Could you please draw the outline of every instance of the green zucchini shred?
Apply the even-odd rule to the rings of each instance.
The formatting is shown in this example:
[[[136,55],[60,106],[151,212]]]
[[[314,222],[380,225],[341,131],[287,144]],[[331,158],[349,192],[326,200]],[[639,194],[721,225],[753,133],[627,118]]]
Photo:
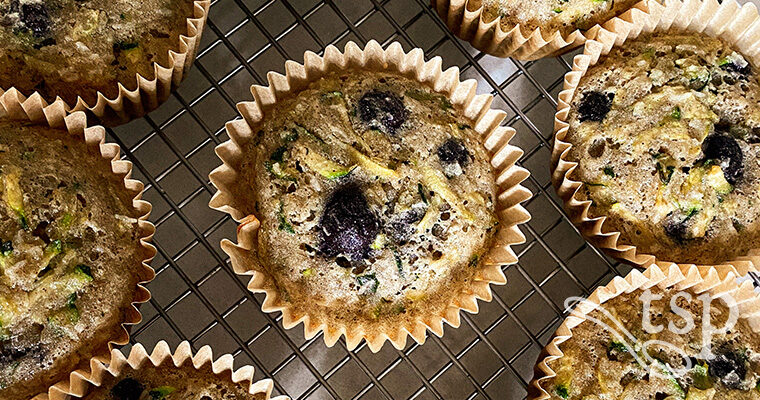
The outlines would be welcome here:
[[[356,277],[357,284],[361,289],[365,284],[370,283],[370,291],[375,294],[379,285],[379,282],[374,274],[366,274],[362,275]]]
[[[289,222],[284,214],[284,205],[282,201],[280,201],[280,206],[277,215],[279,223],[278,229],[293,234],[295,233],[294,229],[291,223]]]
[[[176,388],[169,386],[160,386],[149,391],[150,400],[163,400],[170,394],[176,391]]]

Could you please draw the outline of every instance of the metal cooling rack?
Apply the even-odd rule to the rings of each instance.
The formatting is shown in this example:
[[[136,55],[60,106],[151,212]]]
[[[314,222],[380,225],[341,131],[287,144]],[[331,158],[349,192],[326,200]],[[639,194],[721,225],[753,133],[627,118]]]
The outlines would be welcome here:
[[[126,157],[135,164],[135,177],[146,183],[145,198],[155,206],[150,220],[158,227],[155,242],[159,252],[153,264],[158,276],[149,286],[154,298],[141,308],[145,320],[133,330],[132,343],[139,342],[151,349],[158,340],[166,340],[173,346],[188,339],[196,349],[210,343],[217,354],[234,353],[237,365],[254,364],[257,379],[273,378],[276,392],[297,399],[432,399],[524,399],[537,356],[563,318],[563,300],[570,295],[588,295],[596,286],[630,270],[628,266],[616,264],[586,243],[565,216],[550,183],[549,166],[553,116],[564,73],[570,69],[572,55],[526,63],[484,55],[453,36],[424,0],[220,0],[213,3],[197,62],[186,81],[167,103],[148,116],[109,132],[110,139],[121,145]],[[222,238],[234,238],[236,225],[229,217],[206,207],[214,190],[206,175],[220,163],[212,149],[227,139],[223,123],[238,116],[234,103],[251,99],[249,85],[264,84],[267,70],[283,72],[285,59],[301,61],[305,50],[319,52],[330,43],[342,48],[349,39],[362,44],[373,38],[385,45],[399,40],[407,51],[414,47],[424,48],[426,57],[443,56],[444,67],[459,66],[462,79],[477,79],[479,92],[495,95],[494,106],[508,111],[506,123],[519,131],[512,142],[526,151],[519,163],[533,174],[524,184],[535,194],[525,205],[534,217],[523,229],[528,242],[516,248],[521,263],[504,268],[509,284],[494,287],[494,301],[480,304],[478,315],[463,314],[461,328],[446,327],[443,338],[431,335],[423,347],[411,341],[402,352],[387,344],[375,355],[365,345],[348,352],[343,341],[328,349],[320,336],[305,341],[301,328],[283,330],[279,315],[261,313],[262,296],[246,291],[247,278],[237,278],[219,244]]]

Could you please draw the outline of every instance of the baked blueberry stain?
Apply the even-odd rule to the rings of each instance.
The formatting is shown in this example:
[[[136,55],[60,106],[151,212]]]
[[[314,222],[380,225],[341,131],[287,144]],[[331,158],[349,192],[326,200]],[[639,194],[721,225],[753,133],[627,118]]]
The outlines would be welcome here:
[[[143,385],[136,380],[131,378],[125,378],[117,383],[111,390],[111,394],[118,400],[139,400],[141,395],[145,388]]]
[[[717,161],[721,168],[727,182],[734,186],[742,177],[744,171],[743,160],[743,154],[741,148],[735,139],[728,135],[721,133],[717,133],[706,137],[702,145],[705,160],[713,160]]]
[[[370,210],[369,205],[361,189],[357,184],[349,183],[337,189],[328,199],[319,222],[319,249],[326,257],[334,257],[341,255],[355,261],[367,258],[370,251],[370,247],[380,230],[380,224],[376,215]]]
[[[584,92],[578,108],[579,118],[579,122],[592,121],[601,122],[610,111],[614,97],[614,93],[604,93],[596,91]]]
[[[720,348],[715,358],[708,361],[709,366],[708,371],[711,376],[719,379],[727,387],[733,389],[742,389],[742,384],[747,375],[746,357],[734,350]]]
[[[401,243],[408,241],[409,239],[416,230],[416,223],[423,219],[426,207],[414,207],[392,217],[385,228],[388,235],[395,241]]]
[[[358,103],[358,112],[360,119],[374,129],[378,129],[393,136],[407,119],[408,114],[401,97],[394,93],[385,91],[380,91],[375,89],[364,94],[360,99]]]

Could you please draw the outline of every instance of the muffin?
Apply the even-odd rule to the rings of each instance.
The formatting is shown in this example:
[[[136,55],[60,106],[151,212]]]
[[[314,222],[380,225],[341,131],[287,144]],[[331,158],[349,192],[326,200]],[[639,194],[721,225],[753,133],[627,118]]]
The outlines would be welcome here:
[[[227,170],[224,166],[210,176],[221,192],[212,201],[212,208],[233,209],[233,216],[242,221],[238,237],[243,248],[225,247],[240,271],[257,271],[270,278],[276,309],[286,308],[297,322],[306,317],[307,333],[321,326],[331,332],[330,345],[344,329],[352,347],[371,331],[370,348],[377,350],[388,335],[398,346],[407,335],[397,333],[402,329],[424,338],[424,321],[439,316],[456,319],[457,303],[471,305],[475,299],[459,300],[463,293],[489,299],[487,281],[503,281],[495,257],[511,263],[503,239],[506,232],[518,232],[511,222],[497,215],[500,189],[496,184],[503,158],[493,160],[484,142],[482,129],[473,128],[475,121],[444,92],[434,91],[430,84],[388,67],[381,70],[359,68],[317,73],[307,82],[291,84],[296,89],[282,97],[257,120],[245,123],[251,137],[240,140],[236,127],[228,127],[234,144],[239,147],[239,157],[235,159],[234,182],[226,182]],[[477,114],[485,124],[488,102],[481,102]],[[365,51],[365,63],[384,54]],[[504,147],[504,154],[513,162],[516,149]],[[494,143],[507,144],[500,134],[490,136]],[[513,209],[518,220],[525,219],[524,209]],[[526,192],[517,188],[513,199],[522,199]],[[340,62],[332,48],[330,63]],[[224,146],[218,150],[226,165]],[[244,116],[249,115],[245,105],[239,106]],[[255,229],[255,240],[248,232]]]
[[[613,48],[585,70],[580,78],[574,72],[572,87],[564,96],[557,116],[561,122],[557,138],[554,180],[572,213],[579,215],[578,204],[588,206],[582,218],[594,240],[603,241],[615,236],[617,250],[634,247],[641,255],[653,255],[655,259],[680,263],[721,264],[740,259],[760,246],[760,207],[756,196],[760,181],[760,86],[754,61],[740,49],[721,38],[694,31],[681,31],[674,28],[646,32]],[[603,221],[600,235],[591,227],[598,220]],[[570,198],[571,186],[577,188]]]
[[[542,389],[533,399],[691,399],[756,399],[760,375],[760,337],[757,330],[757,314],[741,313],[747,306],[736,302],[752,302],[754,312],[760,301],[749,282],[741,287],[737,286],[735,273],[729,274],[720,280],[715,269],[704,269],[701,276],[696,267],[691,270],[653,266],[649,274],[654,280],[643,277],[618,279],[606,288],[611,298],[605,300],[602,295],[586,304],[587,310],[576,310],[559,331],[547,349],[550,355],[542,360],[535,388]],[[713,333],[702,329],[712,323]]]
[[[141,364],[134,367],[125,363],[119,371],[104,371],[99,378],[96,385],[81,399],[86,400],[138,400],[144,398],[166,400],[178,399],[187,400],[266,400],[270,397],[266,390],[253,392],[251,379],[253,374],[249,374],[248,380],[233,381],[231,365],[219,372],[215,372],[212,366],[211,351],[208,347],[200,352],[208,353],[201,365],[195,366],[191,356],[189,344],[184,341],[177,353],[186,352],[190,353],[182,356],[183,360],[176,364],[169,359],[156,365],[150,360],[144,360]],[[166,346],[165,342],[158,346]]]
[[[95,360],[92,373],[85,377],[72,373],[69,386],[64,385],[51,389],[49,393],[50,400],[57,400],[73,398],[87,400],[138,400],[142,399],[161,400],[269,400],[273,386],[271,379],[253,382],[254,368],[247,366],[234,370],[232,355],[225,355],[215,361],[210,346],[204,346],[194,355],[189,342],[182,342],[173,354],[165,341],[158,343],[149,356],[141,344],[134,345],[127,359],[119,350],[114,350],[108,365]]]
[[[0,121],[0,188],[2,203],[0,210],[0,266],[3,274],[0,280],[0,397],[10,400],[30,398],[66,376],[84,360],[108,352],[111,341],[125,342],[127,334],[121,324],[138,322],[140,317],[132,303],[146,298],[146,291],[137,284],[152,278],[152,271],[143,263],[152,257],[154,250],[142,242],[153,233],[152,225],[144,222],[150,205],[140,202],[133,204],[142,191],[142,185],[135,181],[125,181],[123,169],[126,165],[117,160],[112,173],[113,147],[106,147],[102,154],[98,146],[105,132],[94,128],[84,132],[76,126],[85,117],[79,113],[66,120],[70,131],[31,124],[24,121]]]
[[[629,10],[634,13],[647,13],[649,1],[631,0],[613,1],[593,0],[434,0],[433,4],[439,15],[455,34],[481,51],[500,57],[511,57],[522,60],[532,60],[560,54],[582,44],[588,39],[592,39],[599,35],[610,34],[601,27]]]
[[[0,3],[0,39],[4,44],[0,56],[0,88],[6,90],[14,86],[27,97],[37,91],[47,103],[52,103],[59,97],[73,109],[80,98],[90,107],[96,107],[101,93],[108,99],[117,99],[120,94],[119,83],[128,91],[135,91],[138,87],[137,75],[151,81],[159,77],[165,85],[177,83],[194,56],[196,42],[199,38],[208,4],[191,0],[147,0],[143,1],[121,0],[5,0]],[[160,77],[154,69],[157,64],[169,69],[169,75],[163,72]],[[144,83],[139,86],[144,90],[149,88]],[[153,94],[161,88],[152,87]],[[188,43],[188,35],[194,37]]]
[[[486,23],[498,19],[503,30],[507,31],[518,24],[526,33],[541,28],[547,36],[559,31],[564,37],[576,30],[587,30],[596,25],[601,24],[627,10],[631,8],[639,0],[630,0],[610,2],[605,1],[571,0],[551,0],[547,1],[525,0],[518,1],[498,0],[469,0],[467,4],[468,9],[474,10],[482,7],[483,11],[482,17]]]

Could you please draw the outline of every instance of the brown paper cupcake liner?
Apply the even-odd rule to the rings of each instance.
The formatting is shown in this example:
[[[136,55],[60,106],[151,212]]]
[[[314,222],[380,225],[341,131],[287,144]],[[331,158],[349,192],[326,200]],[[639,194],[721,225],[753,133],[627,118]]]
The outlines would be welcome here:
[[[118,94],[115,98],[110,99],[100,92],[96,92],[97,100],[95,104],[88,104],[82,97],[78,97],[76,104],[69,104],[58,96],[50,105],[37,91],[27,98],[19,93],[12,96],[19,98],[26,108],[42,109],[49,107],[61,107],[68,113],[83,111],[87,113],[89,117],[109,126],[116,126],[127,122],[135,118],[140,117],[153,110],[168,99],[172,90],[176,89],[187,74],[196,56],[210,6],[210,0],[195,0],[193,6],[193,16],[187,19],[187,33],[179,36],[179,51],[169,50],[168,65],[164,66],[156,62],[152,62],[154,71],[153,79],[149,79],[139,74],[135,75],[136,82],[134,90],[128,90],[122,82],[118,82]],[[0,96],[14,88],[4,90],[0,88]]]
[[[510,57],[521,60],[533,60],[562,54],[584,44],[587,40],[591,40],[599,37],[609,40],[614,36],[607,29],[607,25],[616,18],[630,19],[632,15],[638,17],[648,14],[650,10],[650,4],[656,0],[643,0],[610,21],[595,25],[586,31],[575,30],[564,36],[559,30],[552,32],[538,28],[531,30],[519,24],[511,24],[505,28],[501,21],[502,17],[497,17],[493,20],[487,21],[484,14],[485,8],[482,4],[477,8],[471,10],[471,0],[431,0],[433,7],[444,22],[453,33],[479,50],[497,57]]]
[[[272,379],[254,380],[254,367],[249,365],[234,369],[234,358],[230,353],[215,359],[210,345],[201,348],[194,354],[189,342],[183,340],[173,353],[166,341],[159,341],[149,355],[146,349],[140,344],[135,344],[126,358],[121,351],[115,349],[111,351],[110,360],[106,363],[99,359],[90,359],[90,372],[80,371],[72,372],[68,381],[60,383],[50,388],[47,394],[43,395],[39,400],[64,400],[82,398],[94,387],[100,387],[109,376],[118,377],[130,370],[136,371],[145,366],[159,367],[164,365],[169,366],[180,367],[190,363],[194,369],[199,369],[210,366],[213,374],[221,380],[227,380],[237,384],[247,385],[249,394],[264,394],[266,400],[270,399],[273,388],[273,383]],[[273,398],[279,400],[287,400],[286,395]]]
[[[61,104],[56,104],[43,108],[33,103],[25,102],[23,96],[13,88],[0,96],[0,118],[33,122],[55,128],[67,130],[70,134],[82,139],[90,146],[97,148],[103,158],[110,161],[112,173],[123,179],[125,190],[134,194],[132,205],[138,216],[138,228],[141,234],[140,241],[145,257],[140,263],[139,280],[130,308],[125,311],[124,320],[108,342],[103,344],[102,348],[96,350],[93,356],[105,359],[111,349],[128,343],[129,337],[128,327],[140,323],[142,316],[136,307],[150,299],[151,295],[144,285],[153,279],[155,274],[149,264],[157,252],[150,242],[155,232],[155,226],[147,220],[153,206],[142,198],[144,186],[140,181],[131,179],[132,162],[120,160],[120,149],[118,145],[105,142],[105,129],[101,126],[88,126],[85,113],[81,112],[67,113]]]
[[[754,290],[753,284],[748,279],[739,284],[736,278],[740,276],[737,270],[730,268],[716,268],[709,266],[699,266],[692,264],[657,263],[650,266],[642,272],[634,269],[625,278],[615,277],[608,285],[597,288],[588,298],[586,302],[579,303],[559,327],[550,342],[544,349],[535,368],[534,377],[529,386],[529,400],[545,400],[551,397],[544,385],[546,381],[556,376],[556,372],[549,367],[549,363],[565,356],[559,347],[573,336],[572,330],[586,320],[586,316],[598,306],[620,295],[630,293],[639,289],[646,289],[657,286],[663,289],[685,290],[689,289],[698,294],[709,293],[713,299],[724,297],[735,300],[741,318],[746,319],[753,331],[760,329],[760,297]]]
[[[514,164],[524,152],[508,143],[515,133],[513,128],[499,126],[506,116],[506,112],[489,109],[493,98],[489,95],[476,95],[476,83],[472,80],[460,82],[458,69],[454,67],[443,71],[441,58],[437,57],[425,62],[422,49],[415,49],[406,54],[399,43],[393,43],[384,50],[376,41],[370,41],[363,50],[350,41],[342,54],[335,46],[327,46],[323,57],[306,51],[303,65],[290,61],[286,62],[285,75],[269,72],[268,77],[269,86],[251,86],[255,101],[239,103],[238,109],[244,119],[227,122],[226,129],[231,139],[215,149],[224,164],[210,173],[210,179],[218,190],[210,201],[211,208],[229,213],[238,223],[237,244],[223,239],[222,248],[230,256],[235,273],[252,276],[247,289],[267,294],[262,306],[264,312],[283,312],[283,326],[288,330],[303,321],[305,337],[311,338],[323,330],[325,343],[330,347],[344,334],[349,349],[354,349],[364,338],[373,352],[378,351],[387,339],[398,349],[404,348],[408,335],[421,344],[425,341],[427,328],[440,337],[443,333],[443,322],[456,327],[460,324],[459,309],[474,313],[478,311],[477,299],[491,301],[492,295],[489,284],[505,284],[506,280],[500,265],[517,263],[517,258],[510,246],[526,241],[517,225],[529,221],[531,215],[519,204],[531,196],[530,192],[519,184],[529,176],[528,171]],[[402,326],[372,331],[360,326],[328,326],[317,322],[308,315],[293,311],[276,288],[273,277],[262,268],[254,266],[248,259],[255,256],[259,221],[255,215],[246,215],[235,206],[235,187],[243,155],[242,148],[254,137],[252,128],[263,120],[267,112],[280,100],[303,89],[310,83],[331,72],[342,70],[384,71],[396,73],[418,81],[447,96],[463,113],[480,136],[491,158],[491,164],[495,172],[497,191],[496,213],[500,221],[499,229],[494,238],[495,243],[485,257],[470,287],[458,293],[442,313],[417,319]]]
[[[564,202],[565,208],[570,218],[588,240],[614,258],[643,268],[656,261],[654,255],[642,253],[635,246],[619,243],[620,232],[604,230],[605,216],[594,218],[589,217],[590,201],[581,201],[575,196],[583,183],[570,178],[578,163],[567,160],[572,145],[565,141],[569,126],[567,121],[573,96],[582,78],[588,69],[597,63],[600,57],[608,53],[613,46],[618,46],[644,32],[673,29],[700,32],[723,39],[752,60],[756,66],[760,61],[760,17],[756,8],[751,2],[742,7],[734,0],[726,0],[721,4],[716,0],[667,0],[662,4],[650,2],[650,13],[630,13],[627,18],[617,18],[604,26],[615,35],[601,37],[587,42],[583,53],[573,59],[573,70],[565,74],[563,90],[559,94],[558,110],[555,116],[555,142],[552,154],[552,181],[559,196]],[[760,249],[753,249],[745,255],[723,263],[734,268],[742,274],[760,269]]]

